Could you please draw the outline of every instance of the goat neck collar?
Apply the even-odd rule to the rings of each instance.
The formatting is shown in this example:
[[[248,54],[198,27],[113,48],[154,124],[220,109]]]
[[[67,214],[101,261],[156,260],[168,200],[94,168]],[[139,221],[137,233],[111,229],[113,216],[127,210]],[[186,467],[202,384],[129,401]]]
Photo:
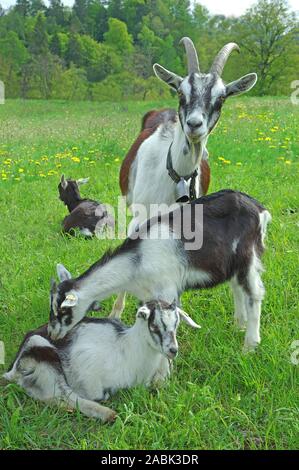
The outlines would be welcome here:
[[[185,187],[185,182],[188,182],[190,179],[189,191],[189,195],[184,193],[184,200],[179,200],[180,198],[177,199],[176,202],[188,202],[192,201],[196,199],[196,193],[195,186],[196,178],[198,174],[198,170],[196,168],[190,175],[181,176],[174,170],[172,162],[172,157],[171,153],[172,143],[171,144],[168,151],[166,168],[171,179],[176,183],[178,191],[179,193],[179,185],[183,188]]]

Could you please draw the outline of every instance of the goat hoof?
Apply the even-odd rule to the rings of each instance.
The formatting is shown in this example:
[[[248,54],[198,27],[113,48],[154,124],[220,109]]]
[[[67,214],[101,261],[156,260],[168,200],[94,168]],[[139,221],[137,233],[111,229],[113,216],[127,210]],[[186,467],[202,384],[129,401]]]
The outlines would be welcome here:
[[[247,325],[247,321],[244,317],[244,316],[239,315],[235,314],[234,317],[234,324],[237,329],[241,331],[247,330],[246,329]]]
[[[117,414],[114,410],[108,409],[107,413],[106,414],[103,418],[103,422],[106,423],[112,423],[116,420]]]
[[[253,353],[255,352],[259,344],[259,342],[253,342],[251,343],[245,343],[243,347],[243,352],[244,354]]]
[[[234,323],[236,328],[240,331],[245,331],[247,326],[245,321],[243,320],[237,319],[236,318]]]

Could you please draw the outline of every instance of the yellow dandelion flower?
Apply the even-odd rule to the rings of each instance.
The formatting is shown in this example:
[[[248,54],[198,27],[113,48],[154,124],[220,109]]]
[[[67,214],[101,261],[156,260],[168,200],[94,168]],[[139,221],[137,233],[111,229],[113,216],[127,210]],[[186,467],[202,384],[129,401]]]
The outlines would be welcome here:
[[[225,158],[221,156],[217,158],[219,159],[217,160],[224,161],[225,161]]]
[[[24,173],[24,169],[23,168],[19,168],[18,172],[19,170],[19,173]]]
[[[285,164],[290,165],[291,165],[292,162],[289,160],[285,160]]]
[[[73,157],[71,158],[73,162],[80,163],[80,158],[77,157]]]

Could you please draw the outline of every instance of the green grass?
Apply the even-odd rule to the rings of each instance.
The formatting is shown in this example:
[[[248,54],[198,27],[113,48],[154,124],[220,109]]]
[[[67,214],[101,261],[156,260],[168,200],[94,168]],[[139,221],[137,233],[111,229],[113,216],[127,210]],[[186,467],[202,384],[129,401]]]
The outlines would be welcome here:
[[[118,393],[108,404],[118,411],[118,419],[113,426],[103,425],[76,412],[71,413],[33,401],[18,386],[11,384],[0,387],[0,448],[5,449],[193,449],[293,449],[299,447],[298,366],[292,365],[290,359],[292,342],[299,339],[298,296],[298,149],[299,108],[292,105],[288,99],[266,99],[244,98],[227,102],[219,125],[209,140],[210,161],[212,172],[211,192],[223,188],[240,189],[259,199],[272,213],[273,221],[270,226],[264,263],[266,269],[264,280],[267,292],[262,311],[262,343],[257,353],[245,356],[241,352],[243,335],[234,329],[232,314],[232,299],[227,286],[183,294],[183,306],[203,328],[197,333],[182,324],[179,331],[180,354],[175,363],[171,379],[160,391],[150,391],[142,387]],[[62,262],[76,276],[102,255],[108,246],[116,246],[118,242],[62,237],[59,224],[67,211],[58,199],[57,186],[61,172],[73,177],[91,177],[90,183],[82,188],[83,196],[93,197],[116,206],[119,193],[118,174],[121,161],[138,132],[143,113],[151,108],[175,103],[135,103],[121,104],[8,101],[0,110],[0,327],[0,338],[6,345],[6,366],[0,366],[1,374],[13,359],[24,333],[47,321],[48,311],[49,282],[57,262]],[[135,298],[129,298],[123,320],[133,324],[137,303]],[[109,314],[113,299],[106,299],[103,314]]]

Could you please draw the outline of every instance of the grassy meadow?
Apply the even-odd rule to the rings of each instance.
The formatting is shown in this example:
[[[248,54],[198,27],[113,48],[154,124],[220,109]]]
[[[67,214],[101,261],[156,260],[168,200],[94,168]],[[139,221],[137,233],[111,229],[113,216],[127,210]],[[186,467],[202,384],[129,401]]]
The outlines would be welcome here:
[[[141,387],[118,393],[107,404],[119,412],[116,422],[109,426],[85,417],[78,412],[70,412],[33,401],[17,385],[0,383],[0,449],[287,449],[299,448],[299,409],[298,366],[291,364],[292,342],[299,339],[298,295],[298,205],[299,109],[287,99],[245,98],[229,100],[225,105],[219,125],[210,138],[209,145],[212,180],[210,192],[225,188],[239,189],[252,195],[265,204],[274,218],[269,228],[264,264],[266,270],[263,277],[267,293],[263,305],[261,333],[262,343],[256,354],[242,355],[242,346],[244,335],[234,329],[232,299],[228,286],[186,293],[182,297],[183,306],[203,328],[199,331],[193,330],[182,324],[178,335],[180,350],[170,381],[160,390],[148,390]],[[62,262],[76,276],[102,255],[107,248],[120,244],[116,241],[64,237],[60,231],[60,224],[67,210],[58,198],[57,186],[62,172],[69,177],[90,177],[90,183],[82,188],[82,196],[95,198],[116,207],[119,194],[118,175],[121,161],[138,132],[142,115],[153,107],[176,106],[176,102],[161,103],[137,102],[114,104],[84,102],[8,101],[0,109],[0,338],[6,345],[6,363],[0,366],[1,375],[13,359],[24,333],[46,322],[48,318],[50,277],[55,276],[55,263]],[[137,300],[130,297],[122,320],[130,324],[134,322]],[[108,315],[114,301],[110,298],[103,302],[102,315]]]

